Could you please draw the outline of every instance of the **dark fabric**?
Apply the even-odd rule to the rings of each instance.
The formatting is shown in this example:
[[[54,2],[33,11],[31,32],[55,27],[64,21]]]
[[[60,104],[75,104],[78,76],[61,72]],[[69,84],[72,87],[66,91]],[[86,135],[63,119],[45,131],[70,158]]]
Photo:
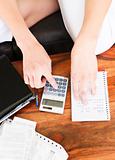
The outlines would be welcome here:
[[[30,30],[36,38],[44,47],[49,55],[61,52],[66,52],[70,51],[73,45],[73,42],[66,30],[64,25],[60,11],[57,12],[45,18],[30,28]],[[13,42],[4,42],[0,44],[0,55],[4,55],[3,54],[7,55],[10,60],[12,61],[16,60],[20,60],[22,59],[22,55],[21,51],[16,44],[14,37],[12,41]]]
[[[60,11],[59,11],[52,15],[51,15],[39,22],[30,29],[30,30],[37,39],[44,47],[48,53],[49,54],[53,54],[61,52],[65,52],[70,51],[73,45],[73,42],[66,30],[64,25]]]
[[[13,60],[12,57],[13,59],[13,53],[12,42],[2,42],[4,43],[0,43],[0,56],[5,55],[10,59]]]

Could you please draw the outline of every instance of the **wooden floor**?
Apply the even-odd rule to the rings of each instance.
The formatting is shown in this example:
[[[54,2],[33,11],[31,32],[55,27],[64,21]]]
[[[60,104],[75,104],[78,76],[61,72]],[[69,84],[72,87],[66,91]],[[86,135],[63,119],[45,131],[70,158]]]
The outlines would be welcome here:
[[[73,123],[71,120],[71,112],[70,87],[70,83],[69,85],[64,115],[61,115],[46,113],[39,112],[36,108],[34,103],[26,107],[18,112],[15,116],[17,116],[32,120],[37,122],[37,126],[36,130],[42,134],[54,140],[62,145],[67,151],[69,155],[69,160],[115,160],[115,47],[114,47],[110,49],[110,50],[103,54],[98,57],[99,69],[100,70],[106,70],[108,73],[109,96],[110,98],[111,120],[112,121],[106,122],[84,122],[80,123],[76,122]],[[68,53],[63,53],[51,57],[53,61],[53,74],[61,75],[65,76],[70,77],[70,54]],[[20,73],[22,74],[22,62],[16,62],[14,64],[19,72]],[[41,94],[42,90],[39,90],[39,94],[41,98]]]

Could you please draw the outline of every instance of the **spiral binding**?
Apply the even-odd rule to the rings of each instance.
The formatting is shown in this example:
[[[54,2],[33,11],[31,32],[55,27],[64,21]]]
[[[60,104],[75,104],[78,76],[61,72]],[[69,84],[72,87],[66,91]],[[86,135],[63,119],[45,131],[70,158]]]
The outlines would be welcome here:
[[[105,103],[106,109],[107,117],[108,121],[110,118],[109,111],[109,107],[108,96],[107,87],[106,89],[107,83],[107,72],[103,72],[103,76],[104,84],[105,93],[104,91],[105,95]]]

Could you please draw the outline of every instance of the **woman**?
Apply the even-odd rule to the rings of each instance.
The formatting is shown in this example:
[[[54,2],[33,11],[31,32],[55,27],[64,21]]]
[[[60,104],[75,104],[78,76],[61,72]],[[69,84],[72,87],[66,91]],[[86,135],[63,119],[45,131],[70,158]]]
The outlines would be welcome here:
[[[95,94],[95,85],[97,69],[97,62],[96,55],[110,48],[114,44],[115,40],[115,24],[114,20],[115,14],[115,0],[68,0],[59,0],[59,6],[58,1],[54,0],[0,0],[0,15],[1,19],[0,24],[0,42],[11,40],[13,35],[17,43],[23,54],[23,65],[24,79],[25,83],[30,85],[33,88],[39,88],[44,86],[47,79],[55,89],[58,86],[52,76],[51,61],[49,57],[41,44],[37,41],[28,28],[46,16],[56,11],[60,6],[62,13],[63,18],[67,29],[74,41],[74,46],[71,53],[71,75],[73,83],[74,93],[76,97],[80,97],[80,98],[85,104],[87,101],[87,93]],[[46,79],[40,79],[43,75]]]

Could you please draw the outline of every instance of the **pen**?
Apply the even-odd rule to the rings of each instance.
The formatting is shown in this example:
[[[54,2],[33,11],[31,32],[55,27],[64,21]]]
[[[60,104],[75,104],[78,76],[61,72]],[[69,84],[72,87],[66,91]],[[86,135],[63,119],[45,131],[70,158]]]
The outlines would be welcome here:
[[[35,96],[36,106],[38,109],[39,105],[39,102],[38,93],[35,89]]]
[[[38,108],[39,105],[38,94],[36,94],[36,107]]]

